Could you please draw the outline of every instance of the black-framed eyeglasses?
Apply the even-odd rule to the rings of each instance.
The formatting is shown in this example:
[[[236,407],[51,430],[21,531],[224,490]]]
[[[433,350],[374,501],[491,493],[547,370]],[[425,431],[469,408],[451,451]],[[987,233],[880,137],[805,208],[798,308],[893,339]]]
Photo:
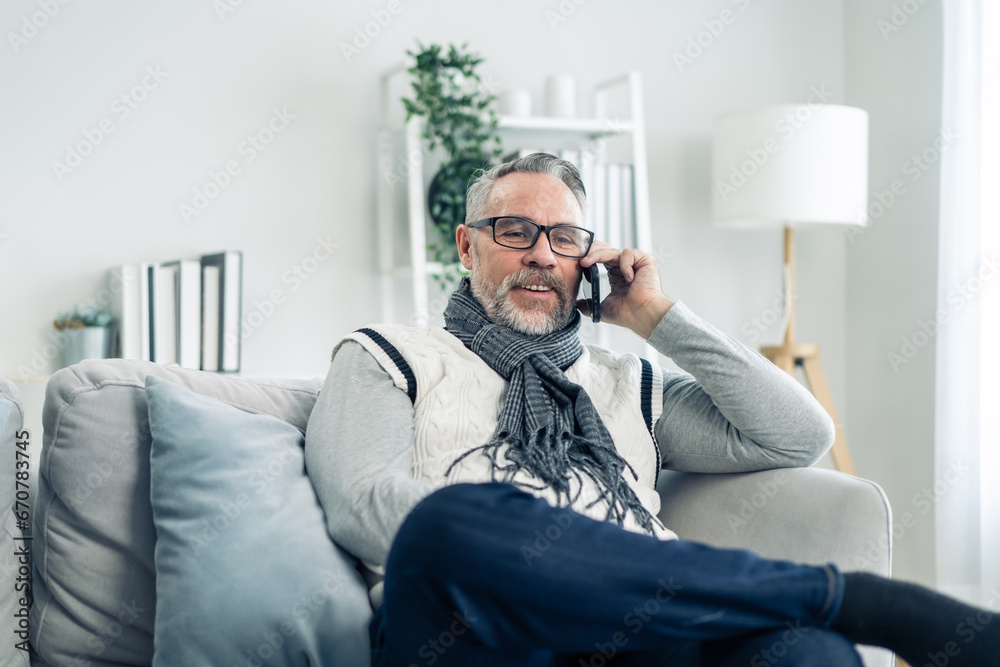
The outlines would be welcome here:
[[[476,228],[488,226],[492,227],[494,241],[501,246],[519,249],[527,249],[533,247],[542,231],[546,232],[550,247],[553,253],[564,257],[579,258],[586,256],[595,237],[592,231],[580,227],[565,225],[544,226],[524,218],[508,216],[499,216],[480,220],[466,225],[471,228]]]

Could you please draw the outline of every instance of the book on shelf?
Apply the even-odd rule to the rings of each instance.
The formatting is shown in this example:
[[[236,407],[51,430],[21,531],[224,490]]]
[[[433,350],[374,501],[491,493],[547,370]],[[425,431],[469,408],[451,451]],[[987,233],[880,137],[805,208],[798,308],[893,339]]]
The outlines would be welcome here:
[[[236,372],[240,370],[241,342],[242,264],[242,253],[238,251],[228,251],[204,256],[201,259],[202,271],[207,267],[218,267],[218,326],[219,330],[218,341],[218,370],[224,372]],[[205,341],[206,346],[212,341]]]
[[[591,186],[591,211],[593,215],[591,228],[595,235],[595,239],[609,243],[607,220],[607,164],[599,161],[593,161],[593,180]]]
[[[201,300],[202,318],[201,369],[209,371],[219,371],[220,347],[221,336],[220,331],[220,314],[221,310],[220,287],[220,267],[212,265],[202,265],[202,296]]]
[[[177,364],[185,368],[233,372],[240,370],[240,332],[242,289],[242,253],[237,250],[205,255],[198,259],[182,259],[169,262],[147,262],[122,265],[111,270],[109,277],[113,299],[110,309],[116,321],[117,335],[116,354],[122,358],[150,361],[163,364]]]
[[[154,263],[148,268],[149,274],[151,301],[151,361],[162,364],[172,364],[178,362],[177,307],[177,292],[176,281],[177,267],[168,263]]]
[[[176,343],[176,362],[184,368],[201,369],[201,318],[201,262],[197,260],[176,260],[162,265],[160,270],[165,269],[173,272]]]
[[[122,264],[110,270],[108,279],[112,300],[109,306],[116,330],[113,354],[120,358],[151,361],[151,328],[152,318],[149,263]]]
[[[634,170],[631,164],[596,162],[592,168],[592,196],[587,208],[593,220],[592,227],[597,238],[606,242],[617,248],[635,247],[636,242],[634,184]]]
[[[622,247],[636,247],[636,241],[637,237],[635,223],[634,186],[634,169],[632,164],[621,164],[621,184],[620,182],[622,209]]]
[[[142,339],[141,354],[141,360],[152,361],[152,299],[149,267],[156,265],[148,262],[139,264],[140,284],[140,302],[141,306],[139,327]]]
[[[622,228],[623,224],[622,217],[621,164],[609,163],[606,167],[607,180],[606,189],[606,201],[607,241],[616,248],[623,248]]]
[[[109,309],[115,323],[116,332],[114,349],[112,353],[126,359],[143,359],[142,321],[143,305],[140,278],[140,266],[135,264],[127,264],[111,269],[109,279],[110,291],[113,297]]]
[[[581,152],[579,156],[579,163],[577,166],[587,194],[585,217],[585,226],[592,231],[594,231],[594,223],[593,188],[594,159],[586,152]]]

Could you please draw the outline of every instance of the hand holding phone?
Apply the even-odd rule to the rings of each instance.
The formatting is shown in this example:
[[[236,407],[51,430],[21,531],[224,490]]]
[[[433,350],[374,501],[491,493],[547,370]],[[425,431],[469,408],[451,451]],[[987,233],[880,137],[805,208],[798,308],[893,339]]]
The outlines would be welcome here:
[[[599,264],[595,264],[584,269],[583,273],[586,280],[590,285],[590,296],[586,299],[591,312],[592,321],[596,323],[600,321],[601,317],[600,304],[600,275]]]

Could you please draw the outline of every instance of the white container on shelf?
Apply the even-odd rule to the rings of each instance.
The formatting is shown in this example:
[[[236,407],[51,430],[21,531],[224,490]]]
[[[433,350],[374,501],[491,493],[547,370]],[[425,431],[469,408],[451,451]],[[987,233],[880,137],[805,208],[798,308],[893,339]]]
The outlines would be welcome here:
[[[546,82],[546,116],[562,118],[576,118],[576,90],[575,79],[572,75],[564,74],[550,75]]]
[[[504,92],[499,96],[498,105],[498,113],[502,115],[517,117],[531,117],[531,97],[529,92],[524,89],[513,89]]]

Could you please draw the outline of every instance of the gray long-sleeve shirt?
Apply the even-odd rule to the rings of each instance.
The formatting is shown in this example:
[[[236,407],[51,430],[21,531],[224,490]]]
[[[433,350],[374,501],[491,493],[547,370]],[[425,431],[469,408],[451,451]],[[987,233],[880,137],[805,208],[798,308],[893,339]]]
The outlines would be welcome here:
[[[812,465],[833,444],[834,428],[831,418],[803,386],[751,349],[702,320],[679,301],[670,308],[648,340],[651,345],[687,372],[664,371],[663,412],[654,426],[664,468],[693,472],[733,472]],[[337,543],[375,569],[384,566],[392,540],[409,511],[435,487],[411,476],[411,457],[414,441],[414,410],[409,398],[361,345],[348,340],[334,359],[307,426],[305,453],[308,471],[326,515],[329,533]]]

